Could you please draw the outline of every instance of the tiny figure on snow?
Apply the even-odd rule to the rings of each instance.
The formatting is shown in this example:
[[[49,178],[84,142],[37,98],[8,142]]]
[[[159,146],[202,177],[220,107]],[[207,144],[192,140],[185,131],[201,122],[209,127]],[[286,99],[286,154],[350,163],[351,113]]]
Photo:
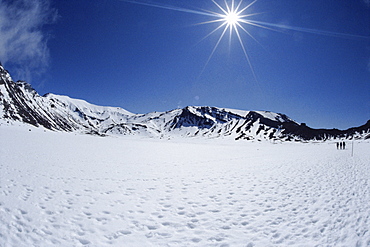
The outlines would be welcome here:
[[[339,146],[340,144],[340,149],[342,149],[342,142],[340,142],[340,143]]]
[[[339,149],[339,142],[336,143],[337,149]]]
[[[342,145],[344,150],[346,145],[346,144],[343,140],[343,144]]]

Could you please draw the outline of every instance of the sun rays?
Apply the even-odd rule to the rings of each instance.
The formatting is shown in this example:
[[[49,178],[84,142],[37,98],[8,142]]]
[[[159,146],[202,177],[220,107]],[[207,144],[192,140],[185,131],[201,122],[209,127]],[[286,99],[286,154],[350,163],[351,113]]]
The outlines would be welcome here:
[[[218,12],[209,11],[216,19],[202,23],[200,24],[220,23],[220,25],[210,33],[207,37],[219,30],[222,30],[221,34],[212,51],[201,73],[202,74],[204,70],[207,66],[225,35],[228,33],[229,35],[229,46],[233,35],[237,35],[236,36],[239,42],[244,55],[247,61],[254,78],[257,82],[257,78],[254,70],[249,56],[246,49],[246,45],[245,45],[241,35],[241,31],[245,33],[253,39],[256,40],[247,30],[242,24],[251,24],[249,20],[245,18],[255,15],[255,13],[249,13],[249,15],[247,10],[258,0],[255,0],[243,7],[243,0],[237,2],[234,0],[228,2],[225,0],[222,5],[214,0],[211,1],[217,6]]]
[[[151,2],[151,3],[133,0],[120,0],[126,2],[164,9],[181,12],[206,16],[211,18],[211,20],[200,23],[198,25],[219,23],[220,24],[200,41],[204,40],[212,35],[216,35],[220,33],[216,43],[213,48],[200,74],[201,76],[208,65],[221,42],[228,35],[229,46],[233,37],[236,36],[246,60],[255,80],[258,80],[255,73],[242,36],[242,32],[246,34],[254,40],[258,42],[245,27],[246,25],[259,26],[261,25],[252,22],[247,18],[256,15],[256,13],[251,13],[249,10],[251,6],[255,4],[258,0],[255,0],[251,2],[247,2],[242,0],[237,1],[235,0],[225,0],[221,1],[211,0],[214,6],[208,10],[196,10],[190,9],[167,5],[164,5]]]
[[[250,56],[247,50],[247,38],[259,44],[261,43],[251,34],[251,27],[261,28],[272,31],[286,33],[289,31],[299,32],[347,39],[362,39],[370,40],[370,36],[355,35],[335,32],[325,31],[318,29],[314,29],[284,25],[255,20],[253,17],[260,13],[253,12],[251,8],[258,0],[210,0],[211,4],[206,10],[185,8],[162,4],[151,2],[146,2],[139,0],[120,0],[120,1],[147,6],[186,13],[200,15],[210,18],[210,20],[200,23],[197,25],[212,24],[218,24],[215,28],[206,35],[200,40],[202,41],[213,35],[219,35],[216,42],[211,51],[199,76],[201,76],[219,47],[223,39],[228,37],[229,45],[229,49],[231,46],[231,42],[236,36],[236,39],[240,45],[241,51],[246,60],[255,81],[258,81],[254,68],[253,68]]]

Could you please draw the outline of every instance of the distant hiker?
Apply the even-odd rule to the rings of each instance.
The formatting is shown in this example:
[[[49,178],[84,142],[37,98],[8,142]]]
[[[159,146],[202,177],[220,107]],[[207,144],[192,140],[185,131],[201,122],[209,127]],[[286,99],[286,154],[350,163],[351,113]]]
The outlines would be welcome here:
[[[345,144],[344,140],[343,142],[342,146],[343,144],[343,149],[345,149],[346,144]]]
[[[340,142],[340,143],[339,146],[340,144],[340,149],[342,149],[342,142]]]
[[[336,143],[337,149],[339,149],[339,142]]]

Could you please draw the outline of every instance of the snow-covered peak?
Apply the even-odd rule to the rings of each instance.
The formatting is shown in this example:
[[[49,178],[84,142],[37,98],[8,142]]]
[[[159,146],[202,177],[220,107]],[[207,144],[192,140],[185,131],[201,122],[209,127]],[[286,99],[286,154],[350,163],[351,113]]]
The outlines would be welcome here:
[[[234,109],[205,106],[188,106],[182,109],[177,109],[165,112],[155,112],[144,114],[135,114],[121,108],[95,105],[84,100],[53,94],[48,94],[41,96],[33,89],[31,85],[23,81],[13,82],[8,72],[0,64],[0,118],[6,122],[15,121],[30,124],[37,127],[43,127],[51,130],[89,133],[99,135],[138,135],[164,138],[165,137],[171,138],[176,136],[187,137],[212,138],[231,138],[237,140],[322,140],[333,138],[367,138],[370,134],[370,128],[369,124],[344,131],[336,130],[318,130],[312,129],[303,124],[299,124],[283,114],[266,111],[247,111]]]
[[[106,116],[107,118],[109,114],[131,116],[136,115],[124,109],[119,107],[101,106],[100,106],[93,104],[81,99],[75,99],[71,98],[68,96],[58,95],[50,93],[47,94],[42,97],[44,97],[49,100],[49,101],[62,103],[63,105],[68,106],[70,110],[73,110],[78,109],[81,111],[97,114],[101,116]]]
[[[6,70],[5,69],[1,64],[0,62],[0,77],[1,77],[6,80],[11,81],[13,81],[8,71]]]
[[[269,119],[273,121],[284,122],[296,122],[285,115],[280,113],[276,113],[268,111],[256,111],[256,112],[264,117],[264,118]]]
[[[250,111],[242,110],[227,108],[220,108],[223,110],[229,112],[231,112],[242,117],[244,117],[248,115]]]

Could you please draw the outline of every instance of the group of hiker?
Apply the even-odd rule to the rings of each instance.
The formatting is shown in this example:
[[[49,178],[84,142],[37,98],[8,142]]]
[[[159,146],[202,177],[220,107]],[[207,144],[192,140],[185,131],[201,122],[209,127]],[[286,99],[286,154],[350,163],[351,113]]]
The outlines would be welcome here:
[[[344,142],[338,142],[336,143],[337,149],[345,149],[346,145],[347,144],[343,141]]]

